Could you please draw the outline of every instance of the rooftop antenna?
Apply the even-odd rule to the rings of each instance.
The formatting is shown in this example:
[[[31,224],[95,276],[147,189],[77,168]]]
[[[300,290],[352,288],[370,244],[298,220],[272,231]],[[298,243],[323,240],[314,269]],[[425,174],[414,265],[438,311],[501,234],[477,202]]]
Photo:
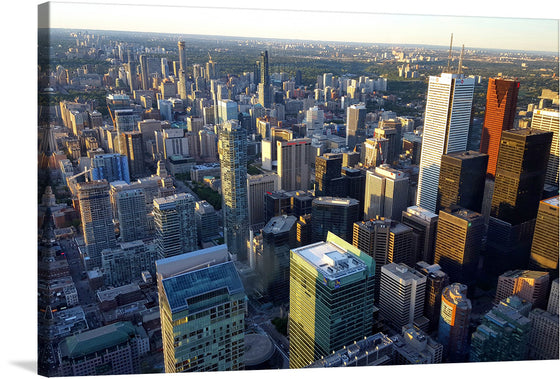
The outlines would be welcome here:
[[[452,49],[453,37],[453,33],[451,33],[451,38],[449,51],[448,60],[447,68],[447,72],[450,72],[450,64],[452,57]]]
[[[462,74],[463,61],[464,49],[464,45],[463,43],[462,48],[459,63],[459,65],[457,71],[458,74]]]

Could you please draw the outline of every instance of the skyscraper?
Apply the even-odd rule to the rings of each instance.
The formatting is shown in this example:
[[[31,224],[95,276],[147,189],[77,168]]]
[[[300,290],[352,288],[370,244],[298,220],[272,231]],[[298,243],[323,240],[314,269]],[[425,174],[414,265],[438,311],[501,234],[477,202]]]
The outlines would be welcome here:
[[[435,248],[435,256],[434,263],[439,264],[444,272],[448,274],[451,282],[460,282],[468,285],[475,279],[475,275],[478,264],[484,231],[484,224],[482,215],[476,212],[456,206],[439,211],[439,215]]]
[[[271,106],[272,89],[270,84],[269,69],[268,55],[268,51],[262,51],[260,58],[260,82],[258,86],[259,96],[259,102],[262,106],[266,108],[270,108]]]
[[[113,194],[117,212],[117,216],[119,223],[120,237],[123,242],[127,242],[139,240],[145,237],[147,229],[147,214],[145,194],[143,189],[137,188],[116,192]]]
[[[268,191],[270,193],[279,189],[279,179],[277,174],[271,173],[272,174],[249,175],[247,177],[249,216],[249,223],[251,226],[264,225],[265,221],[265,195]]]
[[[399,219],[403,211],[405,211],[408,205],[409,189],[409,177],[403,172],[392,168],[386,165],[370,170],[366,171],[366,182],[364,198],[364,214],[366,219],[371,219],[377,216],[385,217],[393,219]]]
[[[109,183],[105,180],[77,183],[78,198],[86,252],[84,259],[84,264],[87,270],[97,267],[101,267],[101,251],[108,248],[112,248],[116,247],[116,240],[114,226],[112,220],[112,211],[109,193]]]
[[[140,65],[141,77],[142,89],[146,91],[150,88],[149,84],[148,75],[148,68],[147,66],[148,64],[146,55],[140,55],[139,60],[140,58]]]
[[[244,366],[244,318],[247,300],[242,283],[233,263],[229,259],[225,244],[156,261],[161,325],[163,345],[164,368],[166,373],[179,372],[241,370]]]
[[[312,237],[315,242],[323,240],[327,237],[328,231],[337,235],[345,241],[351,241],[353,233],[353,223],[359,220],[360,214],[359,202],[355,199],[347,198],[323,197],[318,197],[313,200],[312,205]]]
[[[436,264],[430,265],[426,262],[421,261],[417,262],[415,267],[417,271],[426,276],[426,292],[424,308],[424,315],[429,321],[428,330],[433,331],[438,327],[441,310],[441,301],[443,289],[449,285],[449,278],[447,274],[441,270],[440,266]]]
[[[441,155],[466,150],[471,113],[474,88],[474,78],[465,78],[459,74],[442,73],[439,77],[430,76],[428,90],[425,115],[417,197],[416,204],[435,213],[437,200],[437,184],[439,180],[441,161]]]
[[[438,189],[438,196],[437,200],[436,211],[440,210],[453,205],[457,205],[474,211],[480,213],[481,211],[485,184],[485,180],[488,155],[474,151],[465,151],[446,154],[442,155]]]
[[[493,179],[496,172],[496,167],[502,131],[512,129],[516,113],[517,98],[519,89],[519,82],[517,81],[498,78],[489,78],[486,100],[485,116],[483,126],[480,148],[480,152],[488,155],[488,159],[487,174]]]
[[[128,160],[125,155],[117,154],[99,154],[92,158],[91,163],[92,168],[91,173],[92,180],[101,180],[105,179],[109,183],[115,181],[124,181],[130,184],[130,175],[129,171]]]
[[[560,118],[560,112],[556,109],[540,109],[534,110],[531,122],[531,128],[554,133],[553,134],[546,174],[545,183],[551,185],[558,186],[559,158],[560,154],[559,150]]]
[[[249,220],[247,186],[247,140],[246,131],[233,120],[224,123],[219,135],[218,147],[221,169],[221,181],[223,198],[222,202],[224,226],[224,235],[229,251],[243,261],[247,261],[247,245],[249,237]]]
[[[417,251],[416,261],[422,261],[433,264],[438,215],[418,206],[411,206],[402,212],[402,223],[412,228],[413,230],[413,251]]]
[[[559,195],[551,198],[540,201],[533,237],[531,248],[531,253],[529,263],[529,268],[533,270],[548,271],[554,276],[558,276],[559,246]]]
[[[174,195],[162,198],[157,198],[153,200],[154,207],[153,211],[156,234],[155,240],[157,252],[160,259],[174,256],[193,251],[197,249],[197,241],[196,222],[194,214],[195,204],[194,197],[186,193],[180,193]]]
[[[185,71],[186,73],[186,66],[187,62],[186,57],[185,42],[183,41],[178,41],[178,45],[179,65],[179,69]]]
[[[364,104],[360,104],[356,105],[351,105],[347,110],[346,144],[349,150],[353,150],[355,146],[364,142],[366,138],[366,127],[365,123],[366,113],[366,108]]]
[[[302,138],[288,141],[277,141],[277,150],[278,166],[277,171],[280,178],[280,188],[287,191],[304,190],[309,189],[310,181],[310,167],[309,167],[311,152],[311,138]]]
[[[468,344],[469,324],[472,307],[471,301],[467,297],[467,286],[459,283],[453,283],[443,289],[441,297],[441,312],[439,321],[438,340],[444,347],[444,354],[449,362],[463,362],[467,360],[468,356]]]
[[[559,318],[558,314],[552,314],[539,308],[535,308],[529,313],[528,317],[532,324],[529,339],[528,358],[540,360],[551,359],[558,360],[559,356]]]
[[[515,225],[527,221],[536,217],[544,184],[551,142],[553,133],[529,128],[528,129],[512,130],[502,132],[502,136],[496,170],[496,177],[491,209],[491,216]]]
[[[320,242],[294,249],[290,253],[290,309],[289,318],[290,358],[289,363],[291,369],[304,367],[342,347],[370,335],[373,322],[373,294],[375,263],[373,259],[353,246],[329,232],[325,242]]]
[[[336,186],[332,183],[333,179],[337,179],[341,177],[342,157],[340,154],[325,154],[322,156],[317,156],[315,159],[315,196],[342,196],[341,192],[336,190]]]
[[[559,277],[552,281],[552,282],[547,308],[547,312],[558,315],[559,313]]]
[[[426,277],[414,269],[409,267],[405,264],[393,263],[385,264],[381,269],[380,293],[379,304],[380,313],[384,320],[392,327],[398,329],[422,317],[423,313],[425,294]]]
[[[145,177],[145,165],[144,163],[145,147],[141,131],[135,131],[133,132],[126,132],[122,133],[125,142],[126,148],[126,155],[128,159],[128,166],[130,174],[130,177],[135,178]]]

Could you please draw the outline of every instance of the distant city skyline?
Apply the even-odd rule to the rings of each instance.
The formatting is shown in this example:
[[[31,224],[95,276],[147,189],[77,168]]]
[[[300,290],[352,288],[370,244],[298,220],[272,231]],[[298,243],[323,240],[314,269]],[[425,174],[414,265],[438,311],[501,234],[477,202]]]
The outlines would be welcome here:
[[[549,13],[545,2],[540,8],[541,12],[528,11],[521,14],[531,18],[516,18],[504,17],[519,15],[519,10],[503,10],[493,6],[488,9],[482,1],[476,1],[466,12],[454,5],[434,3],[428,10],[444,15],[399,14],[400,10],[386,6],[374,6],[353,2],[352,10],[337,9],[332,1],[325,4],[317,1],[305,2],[306,8],[291,0],[277,4],[271,2],[259,3],[260,10],[247,1],[236,2],[236,8],[223,1],[212,2],[213,7],[208,7],[185,4],[172,0],[166,0],[165,4],[155,6],[144,0],[132,2],[125,0],[116,5],[97,1],[90,3],[51,2],[50,27],[57,28],[127,31],[226,36],[343,42],[433,45],[449,46],[450,33],[454,34],[455,49],[464,44],[467,49],[495,49],[552,52],[558,53],[559,19],[534,18],[555,14],[552,8]],[[427,9],[415,6],[413,2],[406,2],[401,11],[408,13],[426,12]],[[263,24],[247,21],[271,18],[271,22]],[[484,16],[467,17],[474,14],[476,10],[481,10],[484,6]],[[153,17],[156,9],[161,13],[161,17]]]

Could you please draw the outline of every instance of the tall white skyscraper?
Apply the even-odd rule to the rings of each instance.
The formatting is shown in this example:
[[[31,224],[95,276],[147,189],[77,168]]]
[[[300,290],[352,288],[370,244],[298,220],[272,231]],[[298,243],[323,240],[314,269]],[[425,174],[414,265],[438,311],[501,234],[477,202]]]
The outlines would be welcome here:
[[[459,74],[443,73],[439,76],[431,76],[429,81],[424,124],[417,197],[416,204],[435,213],[438,191],[438,185],[442,155],[458,151],[466,151],[474,90],[474,78],[466,78]]]
[[[538,109],[533,112],[531,124],[531,128],[533,128],[545,131],[553,132],[552,143],[548,163],[545,184],[558,185],[559,169],[558,171],[559,163],[559,140],[560,128],[559,126],[560,112],[553,109]]]

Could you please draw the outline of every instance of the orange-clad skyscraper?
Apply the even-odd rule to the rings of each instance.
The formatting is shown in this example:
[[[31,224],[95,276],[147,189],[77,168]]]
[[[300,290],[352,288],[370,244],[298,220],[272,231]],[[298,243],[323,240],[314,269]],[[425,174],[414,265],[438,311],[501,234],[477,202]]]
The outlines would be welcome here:
[[[489,155],[487,170],[487,176],[493,179],[495,175],[496,167],[501,135],[502,131],[512,129],[516,112],[517,99],[519,88],[519,82],[517,81],[498,78],[489,78],[485,115],[481,139],[480,152],[484,153]]]

